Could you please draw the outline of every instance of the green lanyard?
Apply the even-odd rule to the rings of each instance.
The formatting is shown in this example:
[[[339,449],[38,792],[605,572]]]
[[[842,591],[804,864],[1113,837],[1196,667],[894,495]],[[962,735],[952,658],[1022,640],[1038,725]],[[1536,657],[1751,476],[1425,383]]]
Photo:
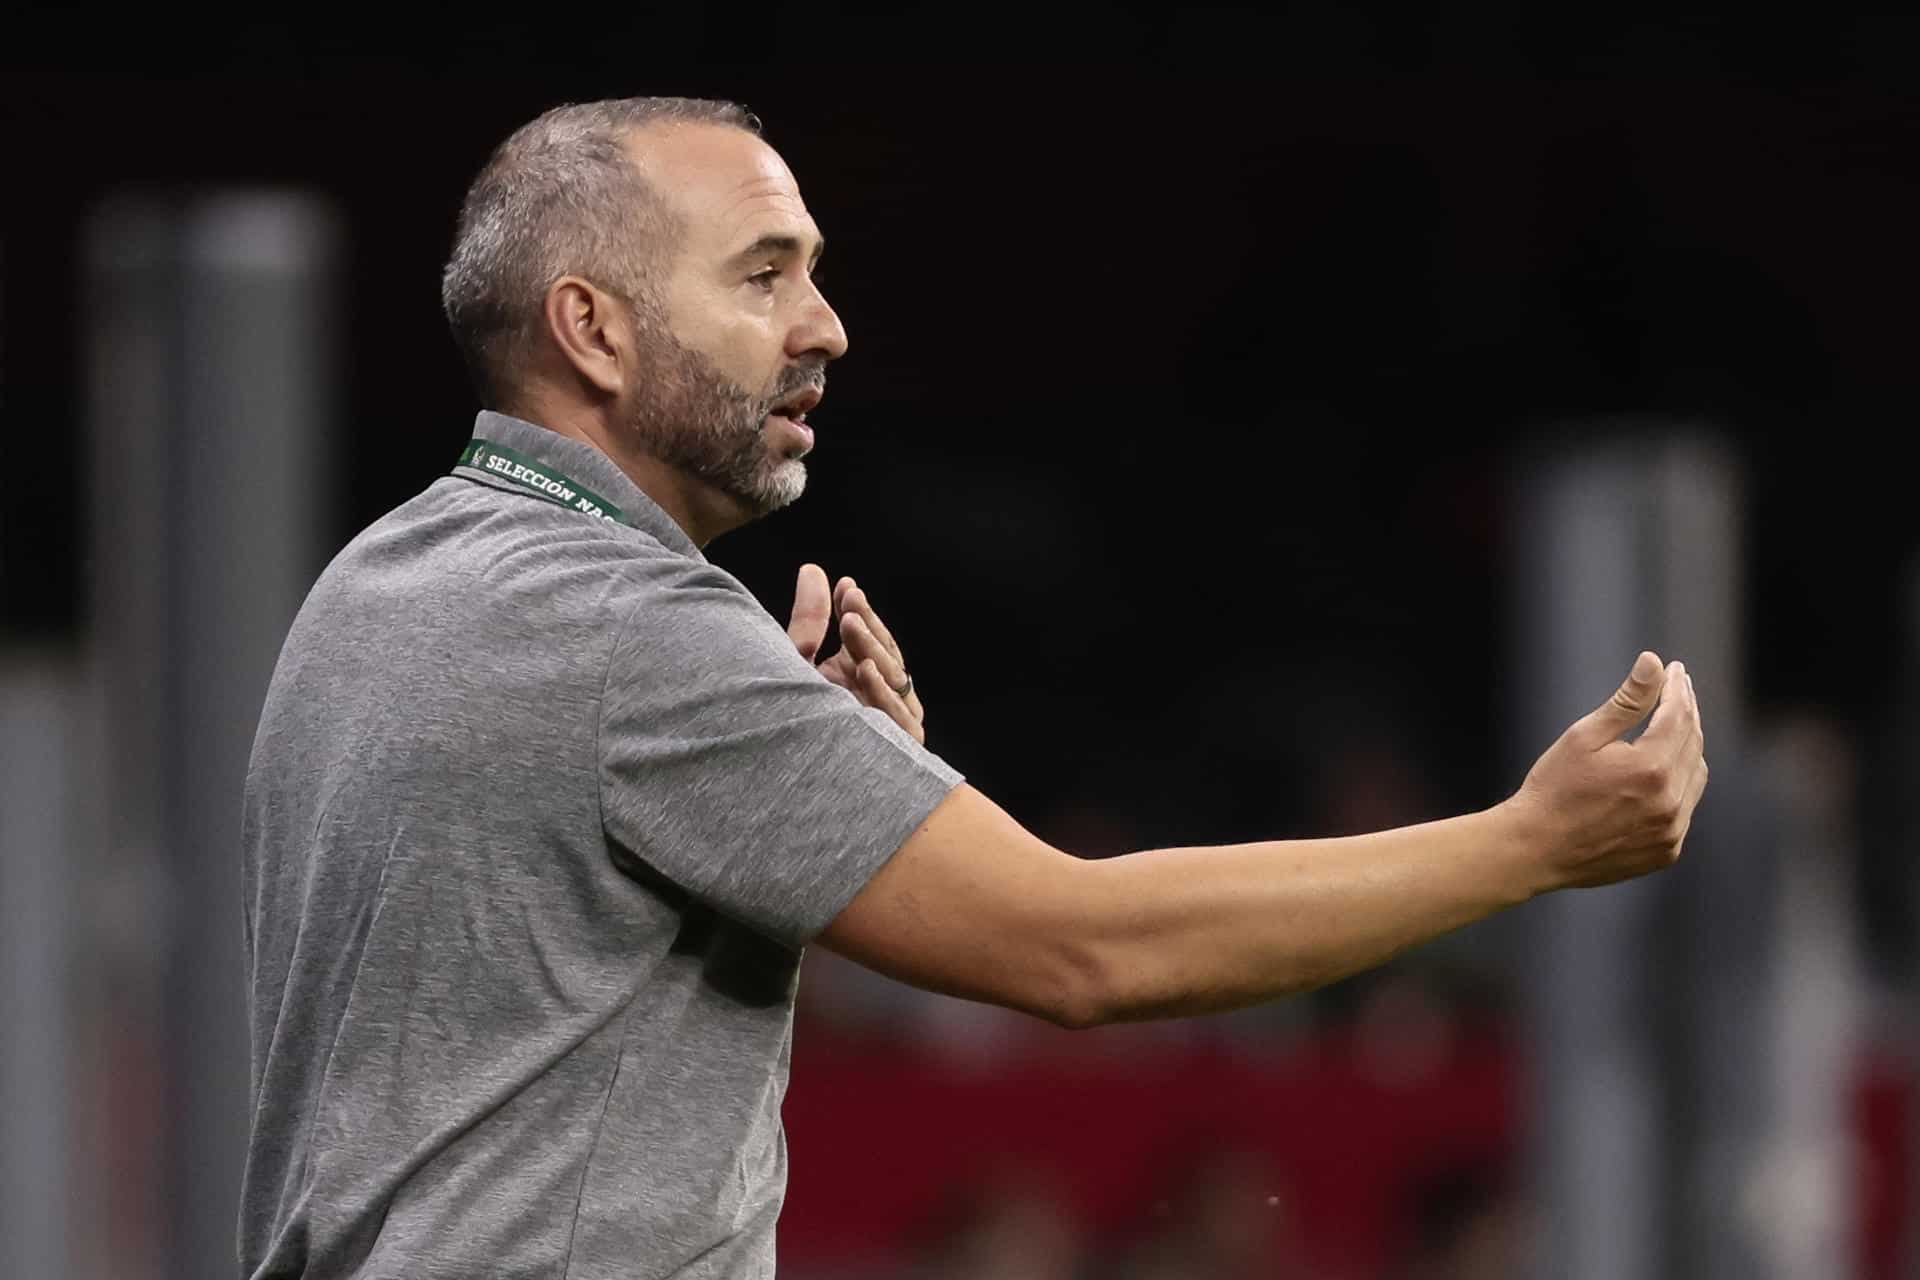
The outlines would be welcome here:
[[[600,518],[636,527],[621,509],[559,473],[513,450],[474,436],[462,451],[457,465],[471,467],[511,483],[540,498]]]

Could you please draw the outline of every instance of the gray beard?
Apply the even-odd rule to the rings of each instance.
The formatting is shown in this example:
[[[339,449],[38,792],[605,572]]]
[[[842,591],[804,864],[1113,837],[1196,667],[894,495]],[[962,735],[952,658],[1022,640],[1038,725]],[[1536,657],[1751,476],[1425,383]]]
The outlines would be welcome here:
[[[765,397],[753,394],[721,372],[707,357],[662,332],[660,357],[637,394],[629,420],[635,439],[653,456],[731,496],[757,517],[782,508],[796,500],[805,489],[806,471],[802,460],[771,455],[764,438],[765,421],[773,406],[804,387],[824,384],[824,360],[806,361],[786,368],[774,387]]]

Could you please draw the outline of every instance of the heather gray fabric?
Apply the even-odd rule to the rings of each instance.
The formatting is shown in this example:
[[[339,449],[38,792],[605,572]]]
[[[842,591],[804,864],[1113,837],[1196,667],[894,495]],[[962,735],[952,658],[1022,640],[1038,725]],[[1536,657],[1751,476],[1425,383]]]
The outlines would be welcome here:
[[[558,470],[624,509],[639,529],[591,518],[464,467],[365,530],[324,571],[290,631],[265,703],[246,784],[244,842],[254,1110],[239,1234],[242,1272],[255,1277],[733,1278],[770,1276],[787,1165],[780,1121],[800,948],[842,908],[960,779],[954,771],[813,671],[743,585],[717,568],[601,453],[527,423],[483,413],[475,432]]]

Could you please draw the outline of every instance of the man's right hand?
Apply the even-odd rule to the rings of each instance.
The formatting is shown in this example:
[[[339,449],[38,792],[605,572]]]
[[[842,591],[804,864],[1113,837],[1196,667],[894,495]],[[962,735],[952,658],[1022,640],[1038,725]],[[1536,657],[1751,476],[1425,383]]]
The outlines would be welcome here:
[[[1542,890],[1609,884],[1668,866],[1676,861],[1708,778],[1698,706],[1691,680],[1681,662],[1662,665],[1655,653],[1641,652],[1627,680],[1609,701],[1571,726],[1537,761],[1507,806],[1542,851]],[[1621,736],[1652,713],[1646,732],[1629,744]]]

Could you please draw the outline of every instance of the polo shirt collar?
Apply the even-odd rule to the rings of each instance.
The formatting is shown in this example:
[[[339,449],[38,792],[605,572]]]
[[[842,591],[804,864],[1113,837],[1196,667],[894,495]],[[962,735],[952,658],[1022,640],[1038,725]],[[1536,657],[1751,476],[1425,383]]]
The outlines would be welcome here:
[[[484,409],[477,416],[473,435],[523,454],[592,490],[622,510],[632,524],[672,551],[703,561],[705,557],[680,526],[609,458],[597,448],[522,419]],[[487,479],[484,472],[462,469],[478,478]]]

